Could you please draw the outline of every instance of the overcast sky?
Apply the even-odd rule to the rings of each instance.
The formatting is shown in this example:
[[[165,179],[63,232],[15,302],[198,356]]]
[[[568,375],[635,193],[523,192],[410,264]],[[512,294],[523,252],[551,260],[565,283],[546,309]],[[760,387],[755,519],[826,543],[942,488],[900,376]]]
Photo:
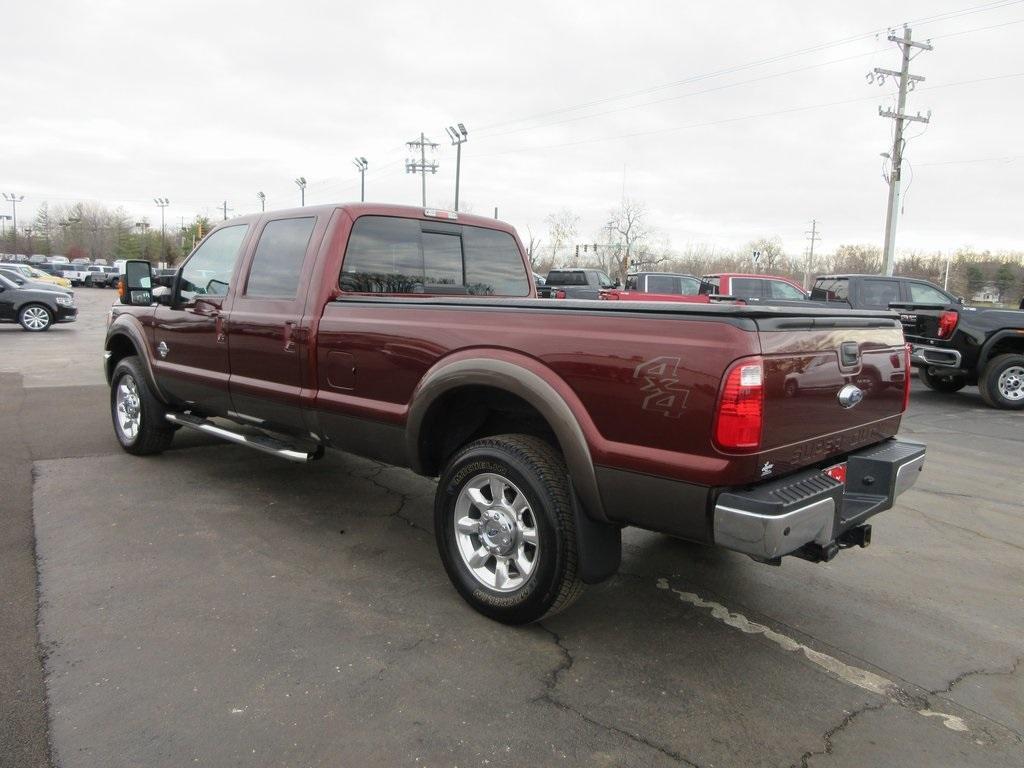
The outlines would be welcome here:
[[[936,50],[919,55],[911,70],[928,78],[909,98],[908,112],[933,110],[930,126],[910,125],[908,180],[898,247],[1024,249],[1024,1],[1010,0],[751,2],[457,2],[113,2],[11,0],[2,13],[4,118],[0,123],[0,190],[25,194],[19,220],[44,199],[55,205],[93,199],[160,222],[153,196],[170,198],[169,222],[203,213],[219,219],[223,199],[236,215],[258,210],[257,191],[264,190],[271,209],[298,205],[297,175],[308,178],[307,204],[359,199],[354,155],[368,158],[367,199],[419,205],[421,179],[405,173],[406,142],[423,132],[438,143],[439,172],[427,180],[428,205],[451,206],[456,158],[443,126],[463,121],[469,132],[462,163],[462,209],[499,217],[543,237],[545,215],[569,207],[583,218],[580,241],[592,240],[624,193],[648,206],[650,221],[677,250],[694,243],[736,248],[761,235],[780,235],[789,254],[801,253],[811,218],[819,220],[825,251],[846,242],[881,243],[886,195],[881,154],[890,150],[892,121],[878,117],[878,106],[892,104],[894,87],[866,84],[865,74],[874,67],[899,68],[899,50],[885,39],[887,27],[914,20],[914,39],[932,39]]]

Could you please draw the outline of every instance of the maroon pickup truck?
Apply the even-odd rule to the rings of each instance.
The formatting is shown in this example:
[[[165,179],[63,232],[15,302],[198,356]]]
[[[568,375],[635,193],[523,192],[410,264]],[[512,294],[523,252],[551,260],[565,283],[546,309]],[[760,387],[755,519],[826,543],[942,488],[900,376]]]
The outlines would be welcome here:
[[[899,321],[891,312],[635,302],[546,301],[537,298],[521,243],[511,226],[483,217],[391,205],[351,204],[272,212],[227,221],[207,235],[177,272],[172,288],[154,287],[148,262],[128,261],[105,340],[105,364],[115,435],[129,454],[153,454],[168,447],[177,428],[194,429],[289,460],[311,462],[333,447],[438,477],[434,523],[441,559],[455,587],[474,608],[505,623],[530,622],[569,606],[585,583],[601,582],[619,568],[622,526],[631,525],[730,549],[774,565],[786,554],[824,562],[844,548],[870,542],[869,520],[913,484],[924,461],[924,446],[895,439],[908,398],[908,355]]]

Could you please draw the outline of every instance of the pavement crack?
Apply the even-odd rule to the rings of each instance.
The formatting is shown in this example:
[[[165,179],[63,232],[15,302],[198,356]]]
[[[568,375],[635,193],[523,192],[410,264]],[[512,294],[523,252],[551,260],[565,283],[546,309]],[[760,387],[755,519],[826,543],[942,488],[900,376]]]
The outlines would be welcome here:
[[[800,759],[800,768],[808,768],[809,761],[817,756],[832,755],[834,750],[834,737],[851,725],[856,718],[865,713],[884,709],[887,705],[885,702],[866,705],[845,715],[841,721],[823,734],[823,750],[804,752]]]
[[[355,475],[369,481],[374,485],[390,495],[395,496],[400,500],[397,509],[388,516],[391,517],[396,517],[406,522],[408,526],[430,535],[434,534],[431,530],[421,525],[404,513],[407,504],[413,499],[422,497],[424,494],[408,494],[397,490],[380,481],[378,477],[387,467],[382,467],[370,475]]]
[[[674,750],[651,741],[642,736],[598,720],[586,714],[577,708],[557,698],[554,694],[562,676],[575,666],[575,658],[558,633],[539,622],[535,625],[551,637],[561,654],[560,662],[547,673],[544,683],[545,691],[539,696],[533,699],[533,703],[544,702],[565,712],[570,712],[587,723],[606,731],[619,735],[656,751],[683,765],[700,768],[700,766]]]
[[[991,670],[983,668],[971,670],[961,673],[952,679],[945,687],[930,691],[930,695],[939,695],[951,693],[954,687],[966,679],[973,676],[1011,676],[1015,674],[1020,666],[1021,662],[1024,661],[1024,655],[1015,659],[1008,670],[999,669],[995,670]]]

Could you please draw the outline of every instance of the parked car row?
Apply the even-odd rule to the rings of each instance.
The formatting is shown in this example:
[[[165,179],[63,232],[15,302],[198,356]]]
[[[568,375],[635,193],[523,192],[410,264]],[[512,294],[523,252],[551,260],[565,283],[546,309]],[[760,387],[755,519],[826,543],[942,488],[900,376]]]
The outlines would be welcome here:
[[[538,295],[553,298],[595,298],[614,301],[644,301],[698,303],[730,301],[756,306],[796,307],[861,310],[894,310],[899,313],[906,340],[912,348],[911,360],[921,381],[930,389],[953,393],[969,385],[977,385],[985,403],[1001,409],[1024,409],[1024,311],[966,307],[963,300],[925,280],[902,276],[839,274],[816,276],[810,292],[786,277],[757,274],[712,274],[701,276],[656,272],[641,272],[628,275],[623,290],[600,270],[564,269],[549,272],[546,289],[538,288]]]

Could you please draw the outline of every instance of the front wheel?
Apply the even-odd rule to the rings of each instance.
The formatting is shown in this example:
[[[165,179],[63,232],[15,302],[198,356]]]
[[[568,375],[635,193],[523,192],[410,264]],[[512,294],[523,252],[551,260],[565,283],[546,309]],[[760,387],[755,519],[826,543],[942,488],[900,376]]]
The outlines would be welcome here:
[[[1003,354],[992,359],[986,366],[979,380],[978,387],[983,400],[990,406],[1002,409],[1015,410],[1024,409],[1024,355],[1016,354]]]
[[[455,588],[475,610],[505,624],[525,624],[567,609],[583,590],[579,575],[575,525],[565,462],[559,453],[541,438],[524,435],[504,435],[480,439],[452,456],[440,478],[435,501],[435,532],[442,561]]]
[[[926,368],[918,368],[918,377],[926,387],[938,392],[949,393],[953,393],[958,391],[965,387],[967,383],[965,377],[954,375],[946,375],[930,373]]]
[[[47,307],[37,304],[31,304],[22,308],[19,313],[19,322],[24,330],[32,332],[40,332],[48,330],[52,326],[53,320],[53,316],[51,312]]]
[[[174,435],[174,428],[165,420],[166,410],[150,389],[139,359],[135,356],[129,356],[118,362],[111,379],[110,403],[115,434],[124,451],[136,455],[147,455],[161,452],[170,446]]]

